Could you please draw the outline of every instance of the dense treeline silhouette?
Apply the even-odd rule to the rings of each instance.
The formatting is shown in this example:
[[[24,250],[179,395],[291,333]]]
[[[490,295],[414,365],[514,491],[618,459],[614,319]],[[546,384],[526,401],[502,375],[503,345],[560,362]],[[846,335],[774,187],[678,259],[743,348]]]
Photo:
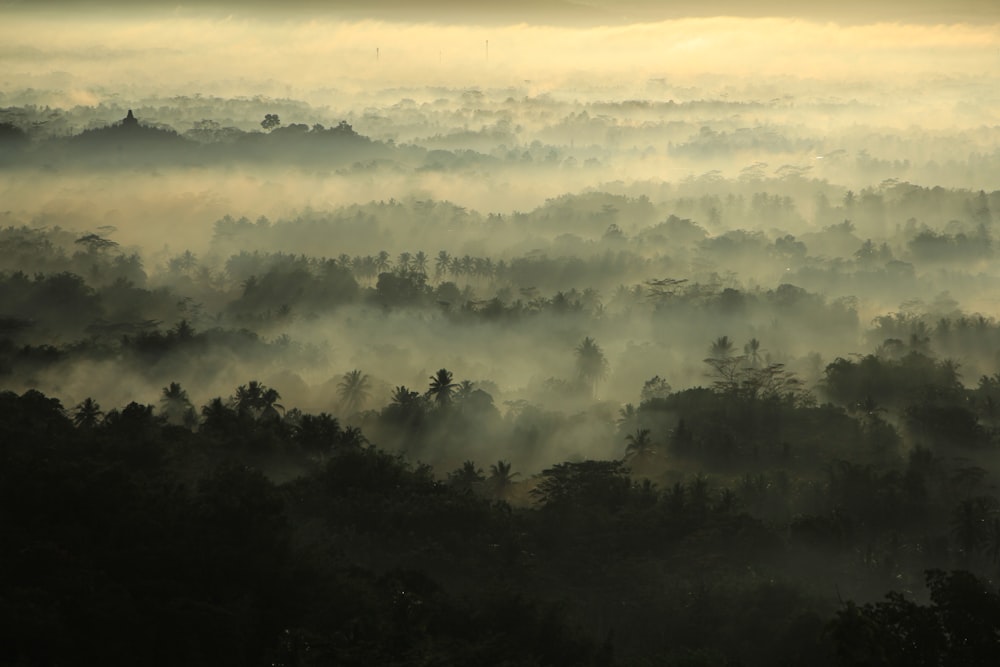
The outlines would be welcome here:
[[[362,101],[336,99],[337,112],[292,99],[179,96],[136,100],[136,114],[143,125],[213,149],[206,152],[185,152],[188,160],[213,162],[212,153],[247,161],[280,158],[301,164],[344,164],[343,153],[361,156],[362,169],[371,170],[386,161],[394,169],[450,170],[466,168],[489,169],[502,165],[523,170],[575,169],[591,174],[611,174],[621,163],[635,162],[636,152],[660,154],[690,166],[697,179],[709,184],[718,180],[720,164],[733,162],[741,182],[751,186],[769,177],[790,181],[812,176],[837,182],[860,175],[870,184],[895,179],[958,185],[990,182],[983,175],[997,171],[994,129],[984,121],[928,132],[923,128],[886,126],[870,114],[867,89],[854,99],[836,101],[808,90],[767,101],[722,99],[716,91],[650,81],[649,99],[608,100],[608,87],[575,88],[572,101],[523,88],[476,89],[440,88],[400,99],[398,90],[373,92]],[[126,113],[118,101],[64,109],[29,103],[1,109],[7,130],[0,132],[0,161],[7,153],[18,156],[7,164],[18,164],[30,150],[26,145],[102,129]],[[345,128],[340,118],[350,118],[371,145],[334,136]],[[858,193],[859,207],[879,216],[877,199]],[[901,113],[912,112],[912,107],[880,96],[876,106],[891,104]],[[789,105],[794,105],[797,124],[788,123]],[[277,117],[278,123],[264,125],[260,118]],[[163,141],[166,154],[174,141]]]
[[[262,657],[282,663],[468,661],[502,664],[639,664],[646,658],[669,664],[861,663],[878,654],[885,664],[908,664],[914,654],[990,662],[997,643],[956,644],[951,630],[913,650],[906,624],[931,622],[917,602],[894,592],[885,603],[869,601],[888,589],[919,596],[922,570],[961,569],[949,578],[931,574],[932,603],[949,594],[948,615],[980,608],[1000,552],[996,475],[998,378],[993,373],[966,387],[956,361],[934,355],[964,349],[994,350],[999,328],[991,318],[950,313],[938,318],[901,313],[877,317],[867,334],[872,353],[836,358],[821,369],[822,382],[809,387],[756,337],[742,344],[727,334],[701,343],[702,386],[675,389],[661,376],[646,377],[636,405],[626,404],[615,419],[599,409],[573,414],[551,409],[560,394],[590,403],[606,381],[609,362],[598,339],[584,334],[565,352],[573,367],[544,385],[548,402],[495,402],[496,385],[463,379],[445,368],[377,397],[365,371],[350,370],[331,387],[330,412],[305,413],[256,379],[197,407],[179,382],[164,387],[156,405],[135,402],[105,411],[92,396],[67,409],[37,391],[3,394],[5,510],[14,529],[6,552],[8,659],[56,663],[73,653],[124,662],[142,647],[159,646],[159,660],[245,663]],[[476,290],[496,281],[500,264],[420,251],[324,259],[279,253],[239,252],[228,257],[220,274],[189,251],[168,260],[169,285],[157,286],[134,254],[100,235],[8,228],[3,285],[5,374],[22,379],[96,360],[135,365],[152,381],[192,362],[210,376],[212,351],[226,350],[215,371],[241,356],[247,364],[315,364],[323,351],[254,333],[266,323],[364,303],[381,310],[428,310],[456,327],[522,323],[534,316],[596,322],[606,313],[645,311],[652,324],[700,314],[721,325],[758,311],[801,327],[860,329],[853,309],[789,284],[758,292],[659,278],[617,292],[606,304],[596,292],[560,292],[549,298],[527,289],[488,301],[475,300]],[[558,460],[556,442],[579,424],[602,437],[616,458]],[[22,266],[57,267],[62,263],[81,272],[25,273]],[[118,655],[103,651],[115,627]],[[838,608],[837,594],[864,601]],[[216,324],[196,328],[187,316]]]
[[[0,130],[0,164],[7,167],[56,164],[119,167],[137,164],[149,164],[186,166],[212,164],[222,161],[244,161],[285,160],[302,164],[350,164],[358,159],[375,160],[396,155],[390,147],[359,135],[345,120],[329,129],[318,123],[311,127],[296,122],[279,128],[280,123],[265,126],[266,132],[248,132],[232,128],[222,128],[214,121],[204,121],[183,135],[166,126],[141,122],[129,111],[129,116],[121,121],[61,137],[44,137],[32,142],[29,134],[13,123],[5,122]],[[428,152],[411,149],[399,157],[415,158]]]
[[[148,650],[154,663],[371,664],[471,661],[484,664],[642,664],[641,656],[668,664],[854,664],[993,663],[1000,653],[997,591],[971,573],[995,571],[1000,543],[997,499],[984,484],[992,473],[972,462],[977,452],[998,445],[944,438],[902,453],[895,430],[870,398],[849,409],[815,405],[792,382],[759,382],[782,372],[738,355],[739,372],[707,389],[651,392],[634,413],[623,410],[621,459],[562,462],[520,480],[507,460],[491,465],[489,478],[469,459],[449,475],[370,445],[366,434],[328,414],[310,415],[282,405],[279,391],[253,380],[196,411],[181,386],[164,386],[159,406],[132,403],[106,412],[91,398],[70,409],[36,391],[0,393],[4,523],[9,527],[3,550],[5,660],[46,664],[93,658],[116,664]],[[413,442],[438,429],[460,431],[463,417],[481,425],[490,399],[440,368],[423,393],[399,387],[391,404],[373,416],[371,435],[402,425],[400,437]],[[922,607],[905,593],[892,593],[887,601],[837,606],[833,593],[870,599],[876,590],[920,590],[912,578],[926,568],[933,607]],[[956,391],[941,374],[927,378],[927,388]],[[342,392],[356,390],[363,377],[347,373]],[[831,385],[842,371],[840,362],[828,367]],[[719,339],[711,349],[725,354],[728,341]],[[832,571],[839,590],[824,589]],[[705,472],[690,477],[686,460]],[[934,567],[962,568],[947,576]]]

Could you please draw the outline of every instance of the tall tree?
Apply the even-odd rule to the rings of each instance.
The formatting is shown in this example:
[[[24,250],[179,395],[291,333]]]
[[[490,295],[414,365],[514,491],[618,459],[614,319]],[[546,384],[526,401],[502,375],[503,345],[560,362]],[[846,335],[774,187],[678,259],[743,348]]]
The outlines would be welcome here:
[[[462,467],[452,472],[448,473],[447,479],[449,486],[460,491],[470,492],[480,488],[483,483],[486,479],[481,468],[477,468],[474,462],[470,460],[466,460],[462,465]]]
[[[237,388],[236,393],[232,400],[238,412],[243,415],[247,415],[258,421],[266,419],[280,418],[278,411],[285,408],[276,402],[281,398],[279,393],[274,388],[269,388],[257,381],[251,381],[246,385],[242,385]]]
[[[487,483],[493,496],[498,499],[503,500],[508,500],[510,496],[514,482],[513,478],[521,473],[512,472],[512,465],[509,461],[500,460],[490,466],[490,475],[487,479]]]
[[[575,349],[577,374],[581,384],[589,389],[592,397],[596,394],[596,384],[608,374],[608,363],[599,345],[591,337],[586,337]]]
[[[476,391],[475,384],[469,380],[464,380],[455,385],[454,398],[459,402],[464,402]]]
[[[324,412],[317,415],[304,414],[293,431],[295,437],[301,447],[308,453],[319,456],[321,460],[330,454],[341,438],[342,433],[339,422],[336,418]]]
[[[412,430],[422,422],[426,401],[419,393],[401,385],[396,387],[392,394],[390,404],[385,407],[381,414],[383,419],[398,426]]]
[[[423,251],[417,251],[413,256],[411,263],[411,268],[415,271],[426,274],[428,257]]]
[[[444,274],[448,272],[450,265],[451,257],[447,251],[441,250],[436,257],[435,262],[435,278],[440,279]]]
[[[103,414],[98,403],[91,398],[88,397],[74,408],[73,417],[73,422],[76,427],[80,429],[89,430],[94,428],[99,424]]]
[[[634,433],[626,436],[626,448],[625,459],[638,468],[642,468],[647,466],[652,462],[656,455],[657,451],[649,429],[637,429]]]
[[[171,382],[168,387],[163,387],[160,402],[160,412],[169,424],[193,428],[197,422],[197,417],[187,393],[179,383]]]
[[[226,435],[232,433],[240,420],[235,410],[228,407],[221,397],[212,398],[209,403],[203,406],[201,410],[202,420],[200,432],[216,435]]]
[[[732,354],[734,346],[733,342],[727,335],[723,335],[712,342],[710,349],[710,357],[718,359],[724,359],[729,358]]]
[[[453,382],[453,376],[451,372],[443,368],[437,371],[435,375],[430,376],[431,383],[427,392],[427,396],[433,399],[438,406],[445,406],[450,404],[453,394],[459,386]]]
[[[390,264],[389,260],[390,256],[388,252],[382,249],[377,255],[374,260],[376,270],[380,273],[385,272],[388,268]]]
[[[344,374],[341,381],[338,385],[338,392],[343,404],[344,411],[348,414],[352,414],[363,408],[370,395],[369,388],[369,376],[363,373],[359,370],[355,369]]]
[[[762,360],[760,353],[760,341],[754,337],[749,340],[744,346],[744,353],[752,368],[759,368]]]

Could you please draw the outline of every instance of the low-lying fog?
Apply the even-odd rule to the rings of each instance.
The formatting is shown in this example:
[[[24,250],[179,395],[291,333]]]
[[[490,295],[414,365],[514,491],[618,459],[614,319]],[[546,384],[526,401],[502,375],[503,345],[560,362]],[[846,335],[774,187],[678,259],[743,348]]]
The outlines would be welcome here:
[[[824,367],[839,357],[873,353],[890,338],[958,361],[966,384],[997,372],[999,281],[993,235],[1000,208],[1000,33],[996,24],[842,24],[778,18],[704,18],[606,26],[409,24],[385,22],[177,11],[172,17],[105,14],[59,18],[22,11],[1,27],[5,68],[0,81],[0,271],[7,350],[2,384],[19,392],[33,386],[72,405],[90,396],[109,406],[158,400],[162,386],[179,380],[198,406],[255,378],[281,391],[285,407],[338,412],[337,382],[356,368],[372,378],[367,410],[383,407],[399,385],[421,392],[440,367],[486,391],[509,419],[529,404],[571,415],[590,411],[604,427],[562,439],[559,449],[536,455],[535,465],[569,456],[614,456],[621,447],[612,430],[618,408],[639,401],[644,382],[658,375],[675,389],[712,383],[704,360],[720,336],[770,362],[786,364],[822,402]],[[184,321],[205,338],[152,363],[130,348],[136,337],[173,331]],[[589,336],[608,361],[591,391],[580,391],[580,345]],[[979,334],[957,340],[940,333],[979,322]],[[82,277],[81,286],[46,284],[64,270]],[[130,108],[139,127],[121,123]]]

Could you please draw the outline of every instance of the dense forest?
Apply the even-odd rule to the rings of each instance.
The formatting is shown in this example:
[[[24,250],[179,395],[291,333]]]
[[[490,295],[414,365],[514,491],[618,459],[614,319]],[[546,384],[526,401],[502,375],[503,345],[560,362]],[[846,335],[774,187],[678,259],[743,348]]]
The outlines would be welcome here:
[[[180,7],[173,18],[85,17],[108,41],[94,46],[54,16],[17,13],[25,32],[62,29],[60,46],[28,43],[1,25],[12,64],[0,83],[0,600],[0,665],[443,665],[652,667],[1000,665],[1000,188],[1000,128],[995,25],[855,25],[726,18],[592,26],[495,26],[475,67],[449,51],[472,26],[334,21],[189,15]],[[675,54],[669,65],[615,64],[614,49],[646,56],[664,34],[706,62],[702,71]],[[764,36],[728,61],[711,49],[752,32]],[[373,34],[388,38],[367,62],[353,41]],[[829,53],[868,64],[861,70],[825,69]],[[817,40],[815,52],[789,37],[796,29]],[[573,22],[613,10],[593,2]],[[760,77],[743,72],[740,57],[761,68]],[[501,38],[523,37],[523,56]],[[566,53],[540,50],[550,36]]]

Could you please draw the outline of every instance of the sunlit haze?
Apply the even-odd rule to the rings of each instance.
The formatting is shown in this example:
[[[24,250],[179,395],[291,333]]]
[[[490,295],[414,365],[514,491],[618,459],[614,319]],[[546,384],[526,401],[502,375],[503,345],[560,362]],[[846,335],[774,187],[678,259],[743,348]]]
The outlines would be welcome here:
[[[1000,3],[988,0],[884,2],[515,0],[507,2],[311,0],[192,3],[0,1],[0,517],[0,664],[621,666],[1000,664],[1000,457]]]

